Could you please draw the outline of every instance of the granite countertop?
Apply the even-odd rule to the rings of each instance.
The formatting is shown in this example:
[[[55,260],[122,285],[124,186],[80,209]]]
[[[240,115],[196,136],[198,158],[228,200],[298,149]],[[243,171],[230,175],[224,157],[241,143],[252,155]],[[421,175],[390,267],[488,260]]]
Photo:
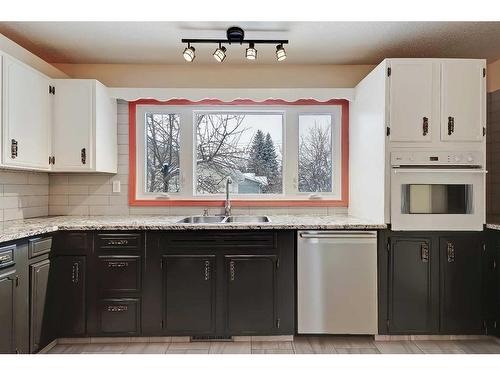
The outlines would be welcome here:
[[[500,224],[496,223],[488,223],[487,225],[486,223],[486,228],[494,230],[500,230]]]
[[[0,226],[0,242],[10,241],[60,230],[195,230],[216,229],[220,230],[237,229],[290,229],[311,230],[330,229],[369,230],[384,229],[388,227],[384,224],[376,223],[345,215],[319,216],[285,215],[269,216],[271,221],[267,223],[235,223],[213,224],[192,224],[176,223],[186,216],[162,216],[149,215],[145,216],[66,216],[43,217],[23,220],[17,220],[5,222]]]

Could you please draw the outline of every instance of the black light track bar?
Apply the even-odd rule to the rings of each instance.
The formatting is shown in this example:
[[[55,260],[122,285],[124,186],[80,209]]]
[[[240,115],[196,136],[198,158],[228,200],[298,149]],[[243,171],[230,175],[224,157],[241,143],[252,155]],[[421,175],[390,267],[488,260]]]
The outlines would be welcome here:
[[[209,43],[214,44],[212,43],[220,44],[218,43],[229,44],[247,44],[251,43],[258,44],[287,44],[290,42],[287,40],[271,40],[249,39],[242,40],[216,39],[182,39],[181,42],[186,43],[192,44]]]

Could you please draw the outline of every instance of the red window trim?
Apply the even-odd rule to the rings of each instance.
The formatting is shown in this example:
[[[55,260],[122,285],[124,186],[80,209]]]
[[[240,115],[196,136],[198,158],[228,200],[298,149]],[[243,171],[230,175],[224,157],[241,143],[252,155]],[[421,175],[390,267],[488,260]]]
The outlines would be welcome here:
[[[173,99],[166,101],[160,101],[152,99],[141,99],[129,103],[129,206],[201,206],[220,207],[224,206],[224,200],[188,200],[184,199],[152,200],[136,199],[136,105],[169,105],[173,106],[184,105],[279,105],[289,106],[298,105],[341,105],[341,132],[342,136],[341,143],[342,147],[341,156],[342,171],[341,180],[341,200],[268,200],[264,199],[256,200],[248,200],[236,199],[232,200],[232,205],[236,207],[330,207],[348,207],[349,173],[349,102],[344,99],[334,99],[322,102],[311,99],[303,99],[291,102],[279,99],[270,99],[259,102],[246,99],[240,99],[229,102],[225,102],[217,99],[209,99],[198,101],[192,101],[184,99]]]

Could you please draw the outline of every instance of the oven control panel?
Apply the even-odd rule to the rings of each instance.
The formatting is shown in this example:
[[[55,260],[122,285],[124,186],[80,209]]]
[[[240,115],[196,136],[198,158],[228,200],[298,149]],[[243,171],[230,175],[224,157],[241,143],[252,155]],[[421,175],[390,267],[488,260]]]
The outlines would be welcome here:
[[[428,151],[413,151],[409,152],[391,152],[391,166],[420,165],[451,165],[464,166],[462,165],[471,166],[483,166],[484,164],[482,153],[475,151],[471,152],[463,151],[449,151],[451,152],[443,151],[434,152]]]

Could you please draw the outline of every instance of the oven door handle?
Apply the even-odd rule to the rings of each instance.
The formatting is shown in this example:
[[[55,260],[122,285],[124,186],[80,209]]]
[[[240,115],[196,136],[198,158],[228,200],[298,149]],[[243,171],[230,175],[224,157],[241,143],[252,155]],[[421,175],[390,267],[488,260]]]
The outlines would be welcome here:
[[[423,169],[403,168],[392,168],[394,173],[396,174],[403,173],[441,173],[439,174],[446,173],[457,173],[478,174],[484,174],[489,173],[485,170],[481,169]]]

